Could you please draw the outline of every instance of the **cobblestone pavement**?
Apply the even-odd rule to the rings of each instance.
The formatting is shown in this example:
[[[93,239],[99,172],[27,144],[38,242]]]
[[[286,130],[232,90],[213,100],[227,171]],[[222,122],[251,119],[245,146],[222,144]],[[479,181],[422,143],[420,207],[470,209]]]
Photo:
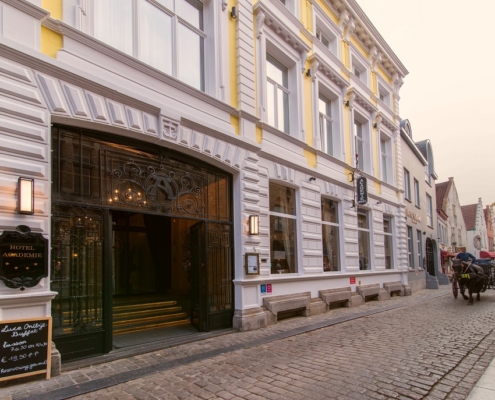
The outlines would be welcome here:
[[[32,398],[53,400],[66,398],[107,400],[148,399],[388,399],[465,399],[487,367],[495,356],[495,290],[489,290],[481,295],[482,300],[469,307],[462,299],[454,300],[449,286],[441,286],[439,290],[423,290],[406,297],[396,297],[383,302],[374,301],[355,308],[342,308],[308,318],[301,317],[283,321],[264,329],[247,332],[237,332],[92,366],[64,372],[58,377],[2,387],[0,391],[0,400]]]

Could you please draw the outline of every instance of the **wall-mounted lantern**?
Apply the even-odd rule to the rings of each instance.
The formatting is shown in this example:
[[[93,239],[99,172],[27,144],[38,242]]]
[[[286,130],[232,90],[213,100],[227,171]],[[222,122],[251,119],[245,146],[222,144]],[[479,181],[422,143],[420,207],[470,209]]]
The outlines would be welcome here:
[[[18,214],[34,214],[34,179],[31,178],[19,177],[18,182]]]
[[[249,218],[249,235],[259,235],[259,215],[250,215]]]

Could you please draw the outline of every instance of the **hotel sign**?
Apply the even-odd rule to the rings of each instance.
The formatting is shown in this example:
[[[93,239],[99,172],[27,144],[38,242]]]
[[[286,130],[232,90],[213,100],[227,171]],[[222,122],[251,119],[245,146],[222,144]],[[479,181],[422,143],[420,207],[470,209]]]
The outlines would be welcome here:
[[[410,218],[411,218],[412,222],[416,224],[421,222],[421,216],[411,211],[406,209],[406,216]]]
[[[361,205],[366,204],[368,201],[367,186],[367,180],[365,177],[361,177],[357,179],[357,203]]]
[[[0,278],[7,287],[23,291],[27,287],[33,287],[37,285],[41,279],[48,276],[48,264],[47,260],[48,254],[48,241],[39,233],[32,233],[29,227],[22,225],[16,228],[16,231],[4,231],[0,237]]]

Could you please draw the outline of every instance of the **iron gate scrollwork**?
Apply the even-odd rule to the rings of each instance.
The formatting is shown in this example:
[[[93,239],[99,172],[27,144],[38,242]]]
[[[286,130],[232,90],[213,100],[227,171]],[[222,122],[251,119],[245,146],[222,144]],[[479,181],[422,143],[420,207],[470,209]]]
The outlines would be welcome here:
[[[53,330],[54,336],[82,333],[103,329],[103,216],[102,211],[83,207],[58,204],[53,204],[52,231],[52,251],[51,288],[58,293],[52,303]]]

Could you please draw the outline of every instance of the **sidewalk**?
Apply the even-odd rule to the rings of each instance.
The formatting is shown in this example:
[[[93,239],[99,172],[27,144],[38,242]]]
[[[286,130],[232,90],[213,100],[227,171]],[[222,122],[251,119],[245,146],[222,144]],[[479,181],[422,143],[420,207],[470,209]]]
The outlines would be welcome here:
[[[235,352],[264,347],[269,344],[306,333],[333,326],[338,326],[344,322],[375,316],[386,315],[387,311],[393,311],[405,307],[446,301],[452,295],[450,285],[443,285],[437,290],[425,289],[407,297],[396,297],[386,301],[372,301],[358,307],[336,309],[329,312],[305,318],[295,318],[258,330],[246,332],[239,332],[231,330],[209,334],[200,334],[194,339],[155,342],[132,349],[128,348],[122,351],[114,351],[109,354],[63,365],[61,375],[48,380],[41,380],[0,386],[0,400],[42,399],[53,400],[71,398],[129,382],[135,382],[156,373],[169,371],[174,374],[180,369],[189,368],[190,364],[214,358],[219,356],[224,359]],[[475,379],[468,382],[472,385],[478,380],[467,398],[471,400],[495,399],[495,361],[494,359],[479,380],[475,370]],[[487,306],[495,297],[495,291],[491,291]],[[484,364],[486,366],[490,361],[489,357]],[[483,353],[483,347],[476,349]]]
[[[478,381],[475,386],[471,391],[469,395],[466,400],[491,400],[495,399],[495,359],[493,359],[491,363],[484,373]]]

